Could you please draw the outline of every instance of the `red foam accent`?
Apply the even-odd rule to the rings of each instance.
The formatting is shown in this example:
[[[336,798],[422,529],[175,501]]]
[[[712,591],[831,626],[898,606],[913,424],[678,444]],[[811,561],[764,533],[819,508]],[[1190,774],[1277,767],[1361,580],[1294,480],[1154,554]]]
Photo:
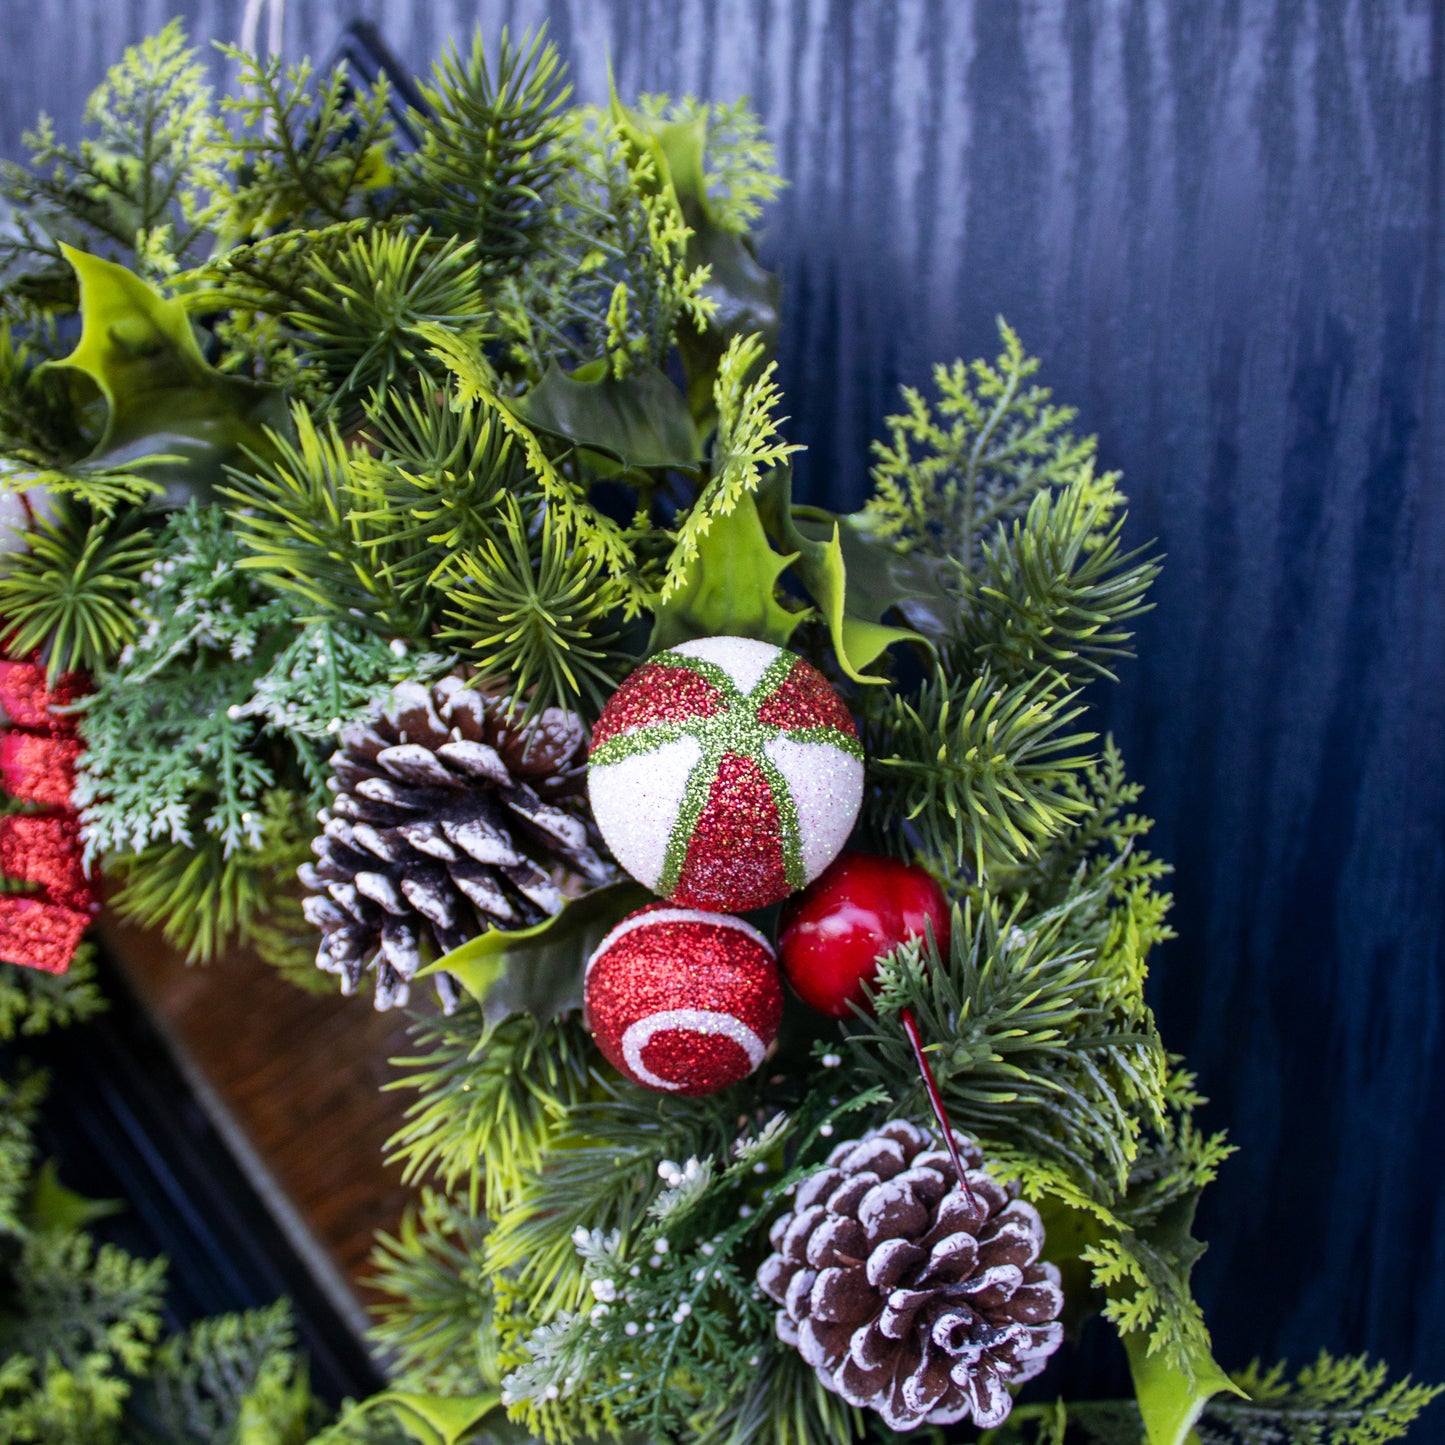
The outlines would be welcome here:
[[[0,896],[0,960],[56,974],[63,974],[67,971],[90,920],[89,913],[21,896]]]

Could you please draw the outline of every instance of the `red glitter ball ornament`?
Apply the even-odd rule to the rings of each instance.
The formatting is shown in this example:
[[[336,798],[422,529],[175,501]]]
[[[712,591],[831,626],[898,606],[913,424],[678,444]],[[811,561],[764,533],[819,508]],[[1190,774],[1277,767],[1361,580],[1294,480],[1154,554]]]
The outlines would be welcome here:
[[[595,819],[614,857],[634,878],[677,905],[733,913],[764,907],[803,887],[833,860],[852,831],[862,798],[864,763],[853,718],[825,677],[805,659],[769,643],[741,637],[713,637],[683,643],[644,662],[615,692],[592,731],[588,787]]]
[[[779,930],[779,956],[789,982],[802,1001],[831,1017],[844,1018],[866,1001],[865,987],[875,979],[878,961],[907,939],[925,937],[925,924],[929,922],[941,953],[949,947],[950,913],[943,890],[927,871],[899,860],[846,851],[813,883],[784,907]]]
[[[687,1095],[706,1095],[744,1079],[760,1065],[778,1030],[784,995],[773,951],[765,938],[745,922],[734,917],[655,904],[629,915],[605,937],[588,962],[583,993],[586,1023],[603,1054],[625,1077],[650,1089]]]

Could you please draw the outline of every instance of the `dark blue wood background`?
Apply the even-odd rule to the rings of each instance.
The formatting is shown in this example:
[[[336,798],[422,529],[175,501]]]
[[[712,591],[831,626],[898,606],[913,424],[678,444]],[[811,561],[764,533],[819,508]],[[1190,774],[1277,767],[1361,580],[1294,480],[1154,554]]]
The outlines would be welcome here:
[[[931,362],[991,349],[995,314],[1006,314],[1128,482],[1135,541],[1157,538],[1169,561],[1122,684],[1101,701],[1159,820],[1155,847],[1177,864],[1177,940],[1158,959],[1154,989],[1167,1036],[1198,1065],[1213,1122],[1228,1125],[1242,1150],[1208,1198],[1201,1222],[1213,1245],[1198,1274],[1223,1360],[1365,1348],[1439,1379],[1445,1371],[1445,997],[1440,938],[1445,870],[1445,504],[1441,494],[1441,205],[1444,6],[1425,0],[681,0],[289,0],[283,29],[287,54],[329,53],[347,19],[373,19],[407,63],[424,64],[448,37],[548,21],[586,99],[604,98],[609,56],[621,89],[752,95],[793,185],[769,217],[765,254],[785,275],[784,377],[809,493],[848,506],[865,494],[870,443],[901,381],[924,382]],[[124,45],[182,12],[197,39],[238,38],[244,6],[230,0],[4,0],[0,154],[18,154],[21,130],[43,106],[72,132],[83,97]]]

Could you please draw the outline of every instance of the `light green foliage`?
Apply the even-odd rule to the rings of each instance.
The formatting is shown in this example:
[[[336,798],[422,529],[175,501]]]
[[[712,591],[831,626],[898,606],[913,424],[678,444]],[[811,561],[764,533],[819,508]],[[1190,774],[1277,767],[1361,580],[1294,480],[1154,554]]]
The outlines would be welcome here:
[[[295,1356],[295,1335],[289,1307],[282,1301],[269,1308],[203,1319],[183,1333],[166,1339],[156,1351],[145,1392],[144,1408],[158,1445],[190,1445],[201,1440],[219,1445],[250,1445],[253,1440],[272,1445],[304,1445],[320,1412],[308,1386],[305,1368]]]
[[[699,545],[717,518],[731,516],[743,496],[756,493],[765,470],[784,464],[800,447],[786,443],[779,434],[783,419],[775,414],[783,396],[776,382],[776,361],[763,361],[765,348],[761,337],[733,338],[719,363],[714,389],[717,420],[711,455],[711,475],[679,529],[661,595],[664,602],[685,584],[698,560]]]
[[[393,128],[388,112],[389,92],[384,77],[370,91],[349,75],[343,63],[321,78],[308,59],[287,67],[279,57],[258,58],[232,46],[222,51],[238,68],[238,94],[225,96],[211,133],[210,150],[226,174],[225,188],[207,217],[225,243],[255,240],[282,226],[324,226],[365,213],[369,196],[388,179],[387,160]]]
[[[540,32],[513,45],[504,31],[494,66],[489,63],[479,29],[465,62],[452,46],[434,66],[431,83],[420,87],[430,110],[409,117],[419,136],[415,150],[397,164],[404,201],[414,205],[422,223],[473,244],[489,277],[523,265],[551,217],[551,193],[568,159],[559,145],[565,126],[563,108],[571,92],[556,50]]]
[[[0,1042],[36,1035],[88,1019],[103,1011],[104,1005],[95,977],[95,957],[93,947],[83,943],[66,974],[57,974],[9,963],[0,963]]]
[[[777,174],[774,148],[765,136],[757,116],[745,99],[729,102],[702,102],[689,95],[675,101],[664,95],[640,95],[636,110],[650,121],[664,125],[699,126],[703,134],[703,190],[711,222],[724,229],[742,236],[761,218],[764,207],[774,200],[787,183]]]
[[[1049,391],[1033,382],[1039,361],[1026,355],[1018,335],[1000,320],[1004,350],[993,364],[980,360],[935,368],[938,401],[934,407],[914,388],[904,388],[905,412],[887,419],[888,441],[875,443],[875,495],[866,509],[881,535],[955,559],[969,569],[998,525],[1025,511],[1035,495],[1046,488],[1065,486],[1091,464],[1097,447],[1093,438],[1078,439],[1068,430],[1075,410],[1051,404]]]
[[[495,532],[470,551],[455,554],[445,576],[450,606],[437,638],[476,668],[479,677],[528,700],[527,711],[532,714],[549,705],[583,706],[595,716],[631,661],[608,651],[617,635],[607,619],[623,605],[622,589],[607,578],[600,558],[577,547],[545,508],[536,508],[530,522],[515,495],[506,495]]]
[[[553,360],[569,369],[601,358],[618,378],[638,366],[662,364],[681,325],[698,330],[711,318],[715,306],[705,295],[707,268],[689,264],[686,247],[691,234],[672,188],[664,183],[657,153],[638,144],[625,126],[604,111],[572,111],[561,144],[567,148],[567,166],[555,187],[556,218],[532,265],[506,280],[499,291],[499,310],[508,355],[535,383]]]
[[[141,577],[156,558],[152,538],[138,527],[133,513],[117,517],[93,513],[82,504],[66,501],[57,506],[54,519],[38,518],[29,534],[30,550],[10,556],[0,575],[0,612],[12,629],[8,646],[18,655],[41,650],[51,676],[70,670],[94,670],[103,666],[137,635],[137,617],[132,604],[141,589]]]
[[[415,237],[382,227],[351,238],[335,255],[315,255],[297,301],[282,317],[299,334],[299,350],[327,375],[330,405],[343,411],[372,391],[384,393],[394,385],[409,381],[428,359],[422,325],[459,329],[475,323],[484,314],[478,284],[480,272],[472,243],[449,238],[434,244],[428,232]]]
[[[1079,750],[1093,740],[1094,734],[1067,730],[1084,712],[1072,694],[1061,694],[1048,673],[1010,686],[998,683],[986,669],[974,678],[951,679],[939,672],[912,696],[894,692],[869,734],[877,742],[868,749],[875,779],[867,800],[872,826],[901,846],[912,836],[922,854],[947,874],[970,862],[981,878],[995,865],[1008,865],[1029,857],[1083,810],[1070,779],[1089,761]]]
[[[203,211],[217,179],[210,142],[210,92],[203,67],[186,43],[182,24],[174,20],[158,34],[129,49],[88,101],[83,118],[95,133],[72,148],[59,140],[53,121],[44,116],[24,140],[32,156],[28,170],[8,162],[0,168],[0,192],[20,207],[18,232],[0,242],[0,271],[18,265],[59,264],[60,256],[48,231],[133,256],[141,270],[165,275],[191,254],[204,236]]]

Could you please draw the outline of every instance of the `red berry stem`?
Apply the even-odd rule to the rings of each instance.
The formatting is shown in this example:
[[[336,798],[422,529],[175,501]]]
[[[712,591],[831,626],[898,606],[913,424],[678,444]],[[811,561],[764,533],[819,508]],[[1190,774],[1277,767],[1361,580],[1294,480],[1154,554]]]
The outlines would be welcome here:
[[[959,1185],[965,1197],[972,1205],[973,1197],[942,1098],[924,1051],[921,1035],[911,1008],[905,1006],[899,1010],[899,1018],[913,1050],[933,1111],[940,1126],[945,1144],[956,1171]]]

